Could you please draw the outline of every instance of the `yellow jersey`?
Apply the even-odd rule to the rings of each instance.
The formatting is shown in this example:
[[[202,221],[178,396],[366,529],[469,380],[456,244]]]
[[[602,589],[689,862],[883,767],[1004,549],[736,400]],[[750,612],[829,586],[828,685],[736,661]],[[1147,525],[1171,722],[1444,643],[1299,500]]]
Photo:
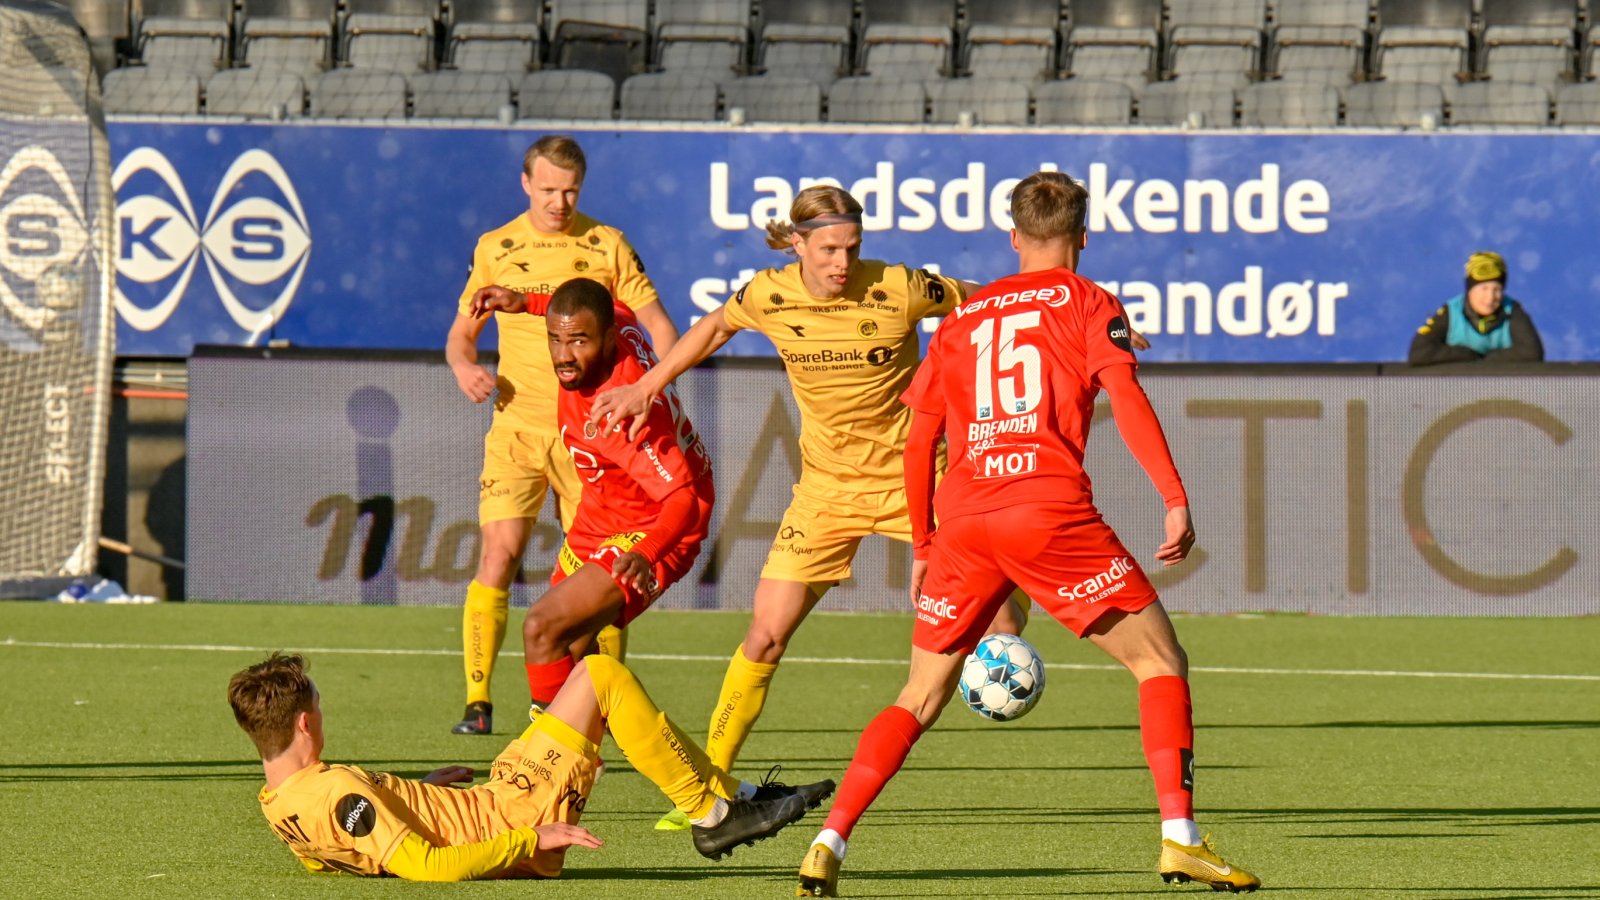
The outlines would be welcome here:
[[[802,418],[800,440],[804,483],[859,492],[903,490],[903,453],[909,430],[910,412],[898,399],[911,382],[919,358],[918,322],[925,317],[946,315],[966,297],[960,282],[919,269],[872,260],[861,260],[838,299],[813,298],[802,282],[799,263],[760,272],[721,308],[729,328],[756,330],[770,338],[782,359]]]
[[[262,788],[258,798],[267,822],[305,866],[312,871],[337,871],[369,876],[385,875],[386,864],[408,834],[416,833],[435,846],[454,846],[489,840],[508,830],[568,818],[557,811],[541,809],[531,822],[528,809],[485,785],[465,789],[432,785],[354,766],[317,763],[290,776],[274,790]],[[550,877],[560,874],[559,859],[548,871],[536,871],[546,866],[531,866],[533,873]],[[509,822],[508,813],[519,820]]]
[[[471,272],[458,304],[458,312],[466,316],[471,298],[479,288],[496,284],[516,291],[547,293],[574,277],[587,277],[607,287],[617,300],[636,310],[660,300],[636,253],[620,231],[577,212],[567,233],[547,234],[536,231],[525,214],[479,237]],[[558,385],[550,362],[545,318],[537,315],[495,313],[500,343],[494,423],[553,437],[558,435],[556,404]]]

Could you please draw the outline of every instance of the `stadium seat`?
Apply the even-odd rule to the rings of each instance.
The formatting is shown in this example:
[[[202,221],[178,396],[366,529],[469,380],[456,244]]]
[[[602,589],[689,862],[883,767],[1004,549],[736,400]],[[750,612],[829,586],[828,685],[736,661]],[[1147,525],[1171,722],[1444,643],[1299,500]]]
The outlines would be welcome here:
[[[1192,82],[1200,81],[1241,88],[1255,78],[1260,66],[1263,31],[1265,23],[1265,0],[1233,0],[1224,4],[1213,0],[1168,0],[1167,69],[1169,78]]]
[[[805,78],[826,86],[850,71],[853,11],[851,0],[793,0],[793,2],[762,5],[763,17],[757,49],[757,69],[768,75]]]
[[[1590,27],[1583,45],[1584,60],[1581,72],[1584,77],[1591,78],[1600,77],[1600,23]]]
[[[1577,63],[1577,14],[1572,0],[1482,0],[1481,14],[1484,26],[1479,46],[1478,70],[1483,76],[1493,80],[1545,85],[1553,89],[1557,84],[1575,79]]]
[[[539,19],[541,4],[520,4],[512,0],[452,0],[451,7],[453,17],[445,41],[445,56],[457,70],[499,72],[519,79],[522,73],[538,66],[544,52],[544,41]]]
[[[484,72],[441,71],[411,75],[410,82],[412,93],[412,114],[414,118],[499,118],[502,109],[511,109],[511,82],[505,74]]]
[[[268,69],[228,69],[214,73],[206,83],[206,112],[211,115],[226,115],[259,118],[301,117],[305,112],[306,88],[303,80],[297,73]]]
[[[164,115],[193,115],[200,111],[200,80],[194,73],[180,69],[173,70],[140,66],[119,68],[107,73],[102,82],[103,104],[106,111],[112,113]]]
[[[1444,124],[1444,92],[1440,86],[1433,84],[1383,81],[1354,84],[1344,91],[1346,124],[1351,126],[1374,127],[1423,127],[1430,119],[1435,126]]]
[[[1369,40],[1370,0],[1279,0],[1275,9],[1276,16],[1264,69],[1278,79],[1311,82],[1342,86],[1364,79]]]
[[[1452,95],[1456,85],[1468,77],[1469,65],[1468,52],[1473,0],[1379,0],[1377,7],[1379,29],[1376,35],[1373,66],[1374,75],[1388,81],[1438,84],[1447,99]]]
[[[434,21],[429,17],[378,13],[353,13],[346,18],[343,28],[343,58],[351,68],[381,69],[405,73],[434,69]]]
[[[646,120],[714,121],[717,117],[718,87],[715,81],[693,74],[665,73],[645,73],[630,77],[621,86],[620,114],[623,119]]]
[[[655,11],[657,68],[661,71],[700,75],[723,84],[747,71],[750,48],[750,5],[748,0],[658,0]]]
[[[1555,120],[1558,125],[1585,127],[1600,126],[1600,81],[1591,81],[1559,86],[1557,90]]]
[[[616,83],[645,70],[648,62],[648,0],[551,0],[546,22],[551,38],[552,61],[561,68],[590,70],[605,73]]]
[[[294,15],[268,15],[255,12],[264,5],[260,0],[250,0],[235,55],[250,67],[281,69],[304,74],[312,74],[327,68],[331,61],[334,33],[331,3],[286,6],[271,5],[268,9]]]
[[[523,119],[612,119],[615,101],[616,87],[611,78],[603,73],[584,70],[545,70],[528,73],[521,81],[518,92],[518,118]]]
[[[967,30],[959,45],[957,68],[973,76],[1035,83],[1054,78],[1057,69],[1058,39],[1063,12],[1057,3],[1034,0],[990,0],[982,3],[967,5]]]
[[[867,123],[920,123],[924,122],[927,97],[921,82],[905,81],[889,81],[868,77],[851,77],[837,80],[828,91],[828,120],[832,122]]]
[[[725,110],[742,109],[746,122],[785,122],[808,123],[821,121],[822,91],[819,85],[808,80],[767,75],[735,79],[722,85]]]
[[[321,118],[375,118],[390,119],[405,118],[407,109],[407,83],[404,76],[396,72],[381,70],[339,69],[321,73],[310,80],[310,116]]]
[[[1166,126],[1179,126],[1195,124],[1203,128],[1230,128],[1234,126],[1236,96],[1233,88],[1213,84],[1169,81],[1149,84],[1139,95],[1137,123],[1145,125]]]
[[[1136,92],[1159,75],[1157,54],[1161,22],[1161,5],[1159,0],[1080,0],[1070,5],[1070,29],[1064,37],[1064,72],[1071,77],[1123,82]]]
[[[963,111],[972,113],[977,125],[1027,125],[1029,118],[1030,94],[1027,82],[973,77],[954,79],[937,79],[925,81],[923,87],[929,99],[929,122],[941,124],[957,124]]]
[[[230,60],[231,8],[213,10],[211,16],[147,15],[137,25],[137,41],[140,59],[147,66],[171,70],[185,70],[202,77],[227,66]]]
[[[1494,81],[1467,83],[1459,86],[1451,103],[1450,120],[1453,126],[1543,126],[1549,124],[1551,113],[1551,99],[1549,91],[1541,85]]]
[[[1130,124],[1132,117],[1134,92],[1125,83],[1077,79],[1046,82],[1033,87],[1036,123],[1042,125],[1054,125],[1113,126]]]
[[[1291,81],[1253,83],[1241,92],[1241,125],[1248,127],[1332,127],[1338,125],[1340,113],[1340,93],[1331,85],[1311,82]]]
[[[943,77],[951,72],[957,16],[956,3],[948,0],[862,0],[863,29],[861,35],[858,70],[871,76],[895,80],[925,80]]]

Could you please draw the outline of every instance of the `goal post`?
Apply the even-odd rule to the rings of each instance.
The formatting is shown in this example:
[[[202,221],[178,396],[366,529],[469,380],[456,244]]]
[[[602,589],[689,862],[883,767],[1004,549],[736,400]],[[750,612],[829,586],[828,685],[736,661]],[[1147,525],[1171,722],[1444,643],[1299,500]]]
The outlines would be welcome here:
[[[114,284],[116,233],[108,147],[98,84],[85,34],[63,7],[45,0],[7,0],[0,8],[0,422],[0,597],[94,571],[102,502],[115,331],[111,297]]]

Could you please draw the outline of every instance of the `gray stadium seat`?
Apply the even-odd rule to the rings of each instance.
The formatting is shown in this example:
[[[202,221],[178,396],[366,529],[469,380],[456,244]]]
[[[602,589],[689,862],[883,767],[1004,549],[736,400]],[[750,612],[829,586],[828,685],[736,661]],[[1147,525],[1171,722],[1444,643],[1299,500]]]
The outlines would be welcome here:
[[[521,3],[516,0],[452,0],[450,7],[453,18],[446,39],[446,57],[456,69],[463,70],[506,73],[515,79],[531,68],[536,67],[543,54],[544,41],[539,18],[542,5]]]
[[[621,85],[620,112],[623,119],[646,120],[712,121],[717,118],[718,90],[716,82],[693,74],[659,73],[647,73],[630,77]]]
[[[871,123],[922,123],[925,117],[926,95],[921,82],[899,81],[886,81],[869,77],[850,77],[835,81],[828,93],[828,119],[832,122]]]
[[[1378,31],[1375,40],[1373,71],[1385,80],[1437,84],[1448,98],[1470,67],[1468,54],[1473,0],[1377,0]]]
[[[768,75],[805,78],[826,85],[849,72],[853,13],[851,0],[794,0],[783,3],[769,3],[762,6],[763,18],[757,50],[757,69]]]
[[[1556,123],[1565,126],[1593,127],[1600,126],[1600,81],[1592,81],[1559,86],[1556,96]]]
[[[1434,84],[1386,81],[1361,83],[1350,86],[1344,90],[1346,124],[1351,126],[1374,127],[1422,127],[1429,118],[1436,126],[1444,123],[1443,107],[1444,97],[1443,88]]]
[[[1451,102],[1451,124],[1458,125],[1501,126],[1543,126],[1549,124],[1551,99],[1549,91],[1541,85],[1492,81],[1463,84],[1458,87]]]
[[[518,92],[518,117],[524,119],[612,119],[616,88],[611,78],[603,73],[584,70],[545,70],[528,73],[521,81]]]
[[[957,79],[937,79],[924,82],[924,88],[928,96],[930,112],[928,121],[941,124],[957,124],[963,111],[974,114],[976,125],[1024,125],[1028,123],[1030,100],[1029,86],[1026,82],[972,77]]]
[[[200,105],[200,80],[193,72],[140,66],[118,68],[106,74],[102,82],[103,102],[106,111],[111,113],[173,115],[198,114]]]
[[[1262,33],[1258,30],[1240,27],[1195,25],[1176,28],[1169,34],[1167,69],[1170,78],[1192,83],[1202,82],[1238,88],[1242,88],[1252,80],[1260,68]]]
[[[807,123],[821,121],[822,91],[818,84],[804,79],[782,78],[775,75],[735,79],[723,85],[724,105],[726,110],[743,109],[746,122],[790,122]]]
[[[320,73],[310,81],[310,115],[319,118],[405,118],[407,106],[407,83],[405,77],[396,72],[381,70],[339,69]]]
[[[1157,54],[1158,36],[1154,29],[1107,28],[1096,26],[1080,26],[1072,29],[1066,36],[1066,73],[1079,79],[1119,81],[1138,91],[1157,75]]]
[[[1332,85],[1310,82],[1278,81],[1252,84],[1241,92],[1241,125],[1248,127],[1333,127],[1339,123],[1340,109],[1340,93]]]
[[[228,69],[213,74],[206,83],[206,105],[208,114],[263,118],[300,117],[305,113],[306,89],[303,79],[297,73],[267,69]]]
[[[747,72],[748,34],[745,28],[713,23],[668,23],[660,26],[657,33],[657,67],[660,71],[699,76],[721,84]]]
[[[170,70],[185,70],[202,77],[228,65],[230,54],[230,23],[226,17],[192,18],[177,16],[147,16],[139,23],[138,40],[140,57],[145,65]]]
[[[251,17],[245,23],[239,46],[239,57],[251,67],[280,69],[311,75],[328,67],[333,43],[333,29],[331,20],[299,19],[272,17]]]
[[[405,73],[430,70],[434,67],[434,21],[429,17],[374,13],[354,13],[347,18],[343,27],[344,59],[352,68],[383,69]]]
[[[1307,81],[1341,86],[1364,79],[1369,38],[1369,0],[1279,0],[1275,8],[1276,24],[1272,33],[1265,70],[1283,80]]]
[[[968,30],[963,46],[960,68],[973,76],[1032,82],[1040,82],[1054,77],[1056,68],[1056,30],[1052,28],[990,24],[974,24]]]
[[[749,0],[657,0],[655,11],[657,65],[661,71],[699,73],[721,84],[749,70],[751,8]]]
[[[1138,103],[1138,124],[1164,126],[1182,126],[1191,123],[1191,114],[1198,114],[1200,128],[1230,128],[1234,126],[1235,91],[1229,87],[1203,83],[1170,82],[1151,83],[1140,93]]]
[[[1480,43],[1479,70],[1491,80],[1538,84],[1553,87],[1560,82],[1573,80],[1576,66],[1575,31],[1572,27],[1531,25],[1491,25],[1484,30]]]
[[[551,0],[546,23],[551,42],[553,60],[560,68],[580,68],[606,73],[617,83],[646,68],[648,57],[648,0]]]
[[[1035,122],[1041,125],[1125,125],[1131,123],[1134,93],[1125,83],[1072,79],[1047,82],[1034,86]]]
[[[511,82],[506,75],[499,73],[463,71],[442,71],[411,75],[410,82],[412,93],[412,114],[414,118],[468,118],[491,119],[500,117],[502,109],[511,109]]]
[[[942,77],[949,72],[954,36],[952,29],[946,27],[885,23],[875,23],[867,26],[862,36],[860,68],[865,74],[889,80],[926,80]]]

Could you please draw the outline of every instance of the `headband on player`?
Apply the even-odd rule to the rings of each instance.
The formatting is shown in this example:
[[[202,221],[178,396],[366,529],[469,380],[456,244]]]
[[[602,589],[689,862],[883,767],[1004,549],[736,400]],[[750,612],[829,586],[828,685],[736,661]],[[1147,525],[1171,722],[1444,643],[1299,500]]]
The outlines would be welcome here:
[[[795,231],[804,233],[818,228],[842,224],[849,224],[860,225],[862,221],[861,213],[831,213],[818,216],[796,223],[792,226]]]

